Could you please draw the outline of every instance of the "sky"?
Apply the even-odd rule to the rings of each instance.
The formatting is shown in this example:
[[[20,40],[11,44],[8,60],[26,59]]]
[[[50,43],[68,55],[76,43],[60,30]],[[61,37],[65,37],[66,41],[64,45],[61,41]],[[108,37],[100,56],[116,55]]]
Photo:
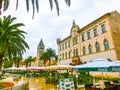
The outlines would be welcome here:
[[[0,17],[11,15],[12,17],[16,17],[18,19],[14,22],[17,23],[24,23],[25,25],[26,26],[20,28],[26,32],[27,32],[27,35],[25,35],[25,40],[29,45],[30,49],[27,49],[23,56],[24,59],[28,57],[29,56],[37,56],[37,47],[42,37],[45,47],[45,49],[50,48],[56,49],[55,50],[57,55],[58,51],[58,47],[56,41],[57,38],[61,38],[61,40],[65,38],[70,35],[70,32],[72,25],[73,20],[75,20],[75,23],[81,28],[85,26],[91,22],[95,20],[106,13],[116,10],[119,12],[120,12],[120,0],[71,0],[71,6],[69,7],[65,4],[64,0],[59,0],[60,13],[59,17],[57,14],[55,5],[53,5],[53,10],[51,11],[49,3],[49,0],[39,0],[39,13],[35,12],[35,15],[33,20],[32,17],[32,7],[30,7],[30,11],[28,13],[26,10],[26,5],[25,0],[19,0],[19,4],[17,12],[15,9],[16,5],[16,0],[11,0],[10,3],[9,9],[5,12],[2,12],[2,14]]]

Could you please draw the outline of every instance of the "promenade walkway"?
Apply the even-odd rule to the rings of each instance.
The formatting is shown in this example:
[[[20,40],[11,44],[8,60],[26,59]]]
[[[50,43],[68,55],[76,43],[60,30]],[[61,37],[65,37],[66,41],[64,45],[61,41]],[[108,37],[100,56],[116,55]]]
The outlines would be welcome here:
[[[29,90],[58,90],[56,85],[52,84],[47,84],[45,83],[45,79],[43,78],[37,77],[33,77],[35,78],[25,78],[29,80]]]

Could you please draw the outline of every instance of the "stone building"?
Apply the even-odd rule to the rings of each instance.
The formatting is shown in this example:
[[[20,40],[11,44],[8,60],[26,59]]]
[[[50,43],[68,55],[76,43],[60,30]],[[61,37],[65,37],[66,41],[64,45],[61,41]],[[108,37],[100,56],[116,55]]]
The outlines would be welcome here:
[[[80,64],[81,62],[83,63],[91,61],[97,58],[103,58],[113,60],[120,60],[120,14],[116,11],[112,11],[114,12],[107,13],[97,19],[85,26],[81,28],[80,29],[78,25],[76,25],[75,21],[73,21],[72,26],[70,31],[70,35],[65,38],[62,41],[59,37],[57,40],[58,48],[58,55],[59,61],[60,63],[68,60],[70,61],[71,59],[72,64]]]

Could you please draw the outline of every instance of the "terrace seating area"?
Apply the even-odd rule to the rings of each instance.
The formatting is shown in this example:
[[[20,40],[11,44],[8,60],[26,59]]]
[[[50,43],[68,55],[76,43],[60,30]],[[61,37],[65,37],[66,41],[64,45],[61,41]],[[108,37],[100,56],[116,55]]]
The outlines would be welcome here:
[[[39,77],[37,78],[41,77],[45,79],[45,84],[53,84],[57,86],[59,83],[59,79],[62,78],[73,78],[75,87],[76,89],[74,90],[120,90],[120,83],[118,78],[116,79],[112,79],[110,80],[109,78],[105,79],[105,77],[103,81],[102,81],[100,76],[99,78],[97,77],[95,78],[95,76],[91,76],[89,72],[80,72],[74,73],[71,69],[71,67],[67,68],[68,69],[63,69],[63,67],[60,71],[58,67],[56,70],[56,67],[51,67],[51,69],[49,68],[44,69],[39,68],[39,70],[37,69],[36,71],[36,68],[31,68],[28,70],[24,69],[18,70],[19,69],[8,70],[10,69],[6,70],[6,73],[8,73],[8,72],[12,74],[12,75],[16,74],[20,75],[20,74],[26,77],[30,78]],[[95,79],[95,81],[93,80]],[[103,82],[104,80],[104,84]],[[3,79],[3,76],[2,77]]]
[[[113,81],[106,81],[106,80],[103,82],[101,81],[93,83],[87,83],[80,85],[79,84],[77,90],[120,90],[120,82],[117,82],[117,83]]]

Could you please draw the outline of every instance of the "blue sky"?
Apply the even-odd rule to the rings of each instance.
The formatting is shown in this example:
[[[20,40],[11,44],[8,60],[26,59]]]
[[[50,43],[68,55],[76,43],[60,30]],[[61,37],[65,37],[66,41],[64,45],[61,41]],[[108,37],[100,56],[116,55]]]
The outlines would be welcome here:
[[[86,25],[98,18],[106,13],[116,10],[119,12],[120,12],[120,0],[71,0],[71,6],[69,7],[66,6],[64,0],[59,0],[60,8],[60,14],[61,15],[57,16],[55,5],[53,8],[53,11],[50,10],[49,1],[50,0],[39,0],[39,13],[35,13],[35,16],[33,20],[32,17],[32,7],[30,11],[31,12],[26,12],[26,6],[25,2],[22,2],[25,0],[19,0],[20,3],[19,4],[17,12],[15,9],[15,4],[16,0],[11,0],[11,2],[9,8],[6,12],[2,12],[2,13],[1,17],[5,15],[12,15],[13,17],[17,17],[16,23],[17,22],[21,22],[25,24],[25,27],[22,27],[21,29],[27,32],[26,39],[25,39],[29,45],[30,49],[26,51],[26,53],[22,56],[25,58],[27,58],[29,56],[36,56],[37,54],[37,47],[39,43],[41,38],[42,38],[45,45],[45,48],[52,48],[56,50],[57,53],[57,48],[56,39],[59,38],[63,39],[69,35],[70,35],[70,31],[72,24],[73,20],[75,20],[76,24],[81,28]]]

